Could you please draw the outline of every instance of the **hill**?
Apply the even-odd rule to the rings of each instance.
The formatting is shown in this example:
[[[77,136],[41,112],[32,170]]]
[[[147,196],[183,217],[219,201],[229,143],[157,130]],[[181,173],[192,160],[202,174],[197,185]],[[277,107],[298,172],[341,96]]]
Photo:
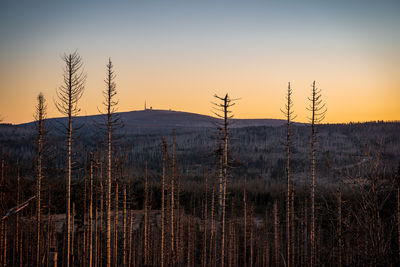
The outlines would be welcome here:
[[[199,127],[206,128],[210,127],[214,128],[216,123],[223,121],[219,119],[211,116],[187,112],[168,110],[162,110],[149,109],[145,110],[141,110],[125,112],[120,112],[116,113],[125,126],[127,131],[132,130],[139,129],[178,128],[195,128]],[[231,128],[253,127],[260,126],[280,126],[284,124],[285,120],[275,119],[231,119]],[[91,115],[89,116],[82,116],[74,117],[74,122],[77,124],[98,124],[103,122],[104,115]],[[64,117],[60,118],[52,118],[46,120],[50,123],[66,123],[67,118]],[[34,122],[20,124],[17,126],[31,126]]]

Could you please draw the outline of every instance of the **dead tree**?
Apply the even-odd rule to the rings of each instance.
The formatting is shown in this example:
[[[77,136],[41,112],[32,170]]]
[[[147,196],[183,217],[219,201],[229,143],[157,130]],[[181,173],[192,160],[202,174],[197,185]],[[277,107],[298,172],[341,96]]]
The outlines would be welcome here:
[[[221,219],[222,228],[221,231],[221,267],[225,266],[224,265],[225,251],[225,224],[226,202],[226,189],[228,174],[228,170],[229,166],[228,159],[229,119],[233,117],[231,109],[230,108],[235,105],[234,100],[235,99],[231,99],[226,93],[225,97],[213,96],[222,103],[213,103],[215,111],[214,113],[218,118],[223,119],[223,126],[218,128],[223,128],[223,140],[224,144],[223,153],[223,162],[222,171],[223,179],[220,178],[220,203],[222,211],[220,213],[222,218]],[[221,203],[221,190],[222,192],[222,206]],[[219,147],[219,152],[221,155],[221,150]]]
[[[166,180],[166,176],[167,154],[168,156],[167,147],[167,143],[165,139],[166,138],[163,138],[162,143],[162,188],[161,219],[161,267],[164,267],[165,261],[165,200]]]
[[[66,128],[67,132],[67,142],[68,168],[66,206],[67,213],[66,220],[66,240],[67,246],[63,248],[66,252],[66,267],[69,267],[70,263],[70,254],[71,246],[70,242],[71,230],[71,186],[72,164],[72,145],[73,137],[72,139],[73,129],[72,118],[78,114],[80,110],[77,106],[78,102],[82,95],[84,90],[84,84],[87,76],[82,71],[82,65],[83,67],[82,59],[76,51],[74,53],[66,55],[66,53],[62,58],[65,63],[63,85],[58,88],[57,93],[58,102],[55,103],[59,112],[68,117],[68,123]]]
[[[399,164],[397,173],[396,177],[397,187],[397,222],[398,240],[398,255],[400,260],[400,164]]]
[[[316,150],[317,136],[316,125],[322,122],[325,117],[326,111],[327,111],[325,105],[322,101],[321,89],[317,88],[314,81],[312,85],[312,89],[311,98],[309,97],[310,104],[307,110],[311,112],[311,117],[309,118],[311,125],[311,174],[312,178],[311,189],[311,221],[310,244],[311,253],[310,260],[310,267],[314,266],[315,260],[315,199],[315,195],[316,179],[315,175],[316,155]]]
[[[126,265],[126,260],[127,252],[126,254],[127,246],[127,217],[126,200],[127,202],[126,195],[126,184],[124,187],[123,195],[124,199],[123,206],[123,266],[125,267]]]
[[[111,197],[112,175],[112,147],[113,135],[112,135],[119,120],[115,114],[118,101],[114,100],[117,93],[116,88],[115,78],[116,76],[113,69],[113,64],[110,58],[106,67],[106,75],[107,75],[105,80],[106,88],[103,92],[104,98],[105,98],[103,104],[105,109],[107,134],[107,184],[106,217],[106,266],[109,267],[111,266]]]
[[[93,166],[94,162],[93,155],[91,152],[90,157],[90,195],[89,214],[89,267],[92,267],[93,263]]]
[[[337,226],[338,244],[338,266],[341,267],[342,267],[342,258],[343,250],[342,231],[342,193],[339,188],[337,197],[338,203],[338,222]]]
[[[173,132],[172,150],[171,171],[171,189],[170,187],[171,193],[171,201],[171,227],[170,225],[171,233],[171,250],[172,264],[175,265],[175,259],[174,238],[174,214],[175,204],[174,206],[175,197],[174,193],[175,189],[175,154],[176,136],[175,129]]]
[[[21,254],[22,256],[22,251],[19,250],[20,244],[19,245],[20,227],[20,215],[21,214],[17,213],[16,224],[16,251],[19,259]],[[20,169],[18,166],[17,173],[17,206],[21,205],[20,204],[20,179],[21,181],[20,173]],[[20,263],[16,266],[22,266],[22,262],[16,261]]]
[[[286,226],[287,248],[287,267],[291,266],[290,265],[291,246],[291,242],[293,242],[290,237],[290,197],[291,187],[290,182],[291,184],[290,177],[290,165],[291,131],[291,125],[296,116],[294,115],[293,106],[293,102],[291,97],[292,95],[292,90],[289,81],[287,91],[285,107],[284,110],[281,110],[285,117],[287,122],[286,123],[287,134],[286,137],[286,176],[287,188],[286,211]]]
[[[113,259],[114,263],[114,267],[117,267],[118,263],[118,230],[119,202],[119,181],[118,177],[116,177],[115,182],[115,189],[114,208],[114,226],[113,231],[114,229],[114,236],[113,234],[114,240],[114,246],[113,244],[114,255]]]
[[[243,238],[243,259],[243,263],[244,267],[247,267],[247,201],[246,197],[247,185],[247,177],[245,176],[244,180],[243,199],[243,213],[244,219]]]
[[[149,265],[148,264],[148,260],[149,250],[148,244],[149,240],[148,241],[149,223],[149,216],[148,211],[149,203],[149,199],[148,176],[148,164],[146,160],[145,167],[145,193],[144,212],[144,254],[145,260],[144,258],[145,266]]]
[[[71,256],[72,266],[75,266],[74,248],[75,232],[75,202],[73,202],[72,207],[72,213],[71,224],[72,228],[71,237]]]
[[[291,194],[291,263],[292,261],[291,265],[294,266],[295,266],[295,228],[295,222],[294,217],[295,219],[294,208],[294,191],[292,187]]]
[[[37,96],[38,103],[36,107],[36,112],[35,117],[37,121],[37,151],[38,155],[37,164],[37,197],[36,195],[37,203],[37,219],[36,223],[37,223],[36,233],[37,237],[36,242],[36,266],[40,266],[40,243],[41,221],[41,181],[43,177],[42,168],[43,151],[44,131],[44,120],[46,116],[46,110],[47,108],[45,99],[42,93],[39,93],[38,98]]]

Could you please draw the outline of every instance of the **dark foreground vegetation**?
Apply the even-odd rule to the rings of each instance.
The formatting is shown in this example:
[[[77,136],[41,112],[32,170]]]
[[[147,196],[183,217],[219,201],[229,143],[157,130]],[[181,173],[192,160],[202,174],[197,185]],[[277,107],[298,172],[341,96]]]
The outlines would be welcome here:
[[[36,110],[36,123],[23,125],[0,125],[1,166],[0,189],[0,266],[322,266],[397,266],[400,261],[400,137],[400,122],[380,122],[328,125],[320,124],[326,111],[315,83],[312,87],[309,124],[293,123],[290,83],[287,92],[287,104],[283,111],[286,120],[247,124],[233,119],[231,111],[235,101],[226,96],[215,96],[215,118],[168,111],[145,110],[140,113],[141,119],[129,120],[134,114],[117,113],[116,89],[112,61],[108,62],[103,116],[77,117],[79,109],[77,104],[84,88],[85,75],[81,73],[82,62],[78,54],[65,55],[65,83],[58,92],[57,108],[67,117],[60,119],[46,119],[46,102],[43,95],[39,95]]]

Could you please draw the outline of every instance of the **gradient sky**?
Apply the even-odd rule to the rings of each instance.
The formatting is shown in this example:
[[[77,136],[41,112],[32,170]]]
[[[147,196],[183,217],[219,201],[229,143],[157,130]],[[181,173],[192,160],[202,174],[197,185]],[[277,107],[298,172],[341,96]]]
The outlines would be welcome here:
[[[227,92],[234,98],[242,98],[233,109],[236,118],[283,118],[279,110],[284,104],[287,82],[291,81],[294,92],[294,108],[299,121],[307,121],[307,97],[310,93],[312,80],[316,80],[328,108],[326,122],[340,122],[400,119],[400,1],[303,0],[299,1],[135,1],[2,1],[0,3],[0,114],[4,122],[19,123],[32,121],[37,93],[43,92],[48,101],[48,117],[60,116],[53,103],[56,89],[62,82],[62,55],[77,50],[83,58],[87,80],[84,95],[79,104],[83,115],[96,114],[101,107],[107,58],[111,57],[115,66],[120,111],[143,109],[144,101],[156,109],[170,109],[211,115],[211,103],[214,92],[221,95]]]

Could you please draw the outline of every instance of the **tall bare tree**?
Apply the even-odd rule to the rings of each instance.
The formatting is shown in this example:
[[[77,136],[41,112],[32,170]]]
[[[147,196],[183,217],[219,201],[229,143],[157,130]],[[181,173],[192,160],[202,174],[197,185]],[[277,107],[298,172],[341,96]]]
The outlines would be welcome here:
[[[167,144],[167,143],[164,137],[162,143],[162,189],[161,218],[161,267],[165,267],[165,203],[166,177],[167,157],[168,157]]]
[[[93,166],[94,164],[93,153],[90,153],[90,195],[89,214],[89,267],[92,267],[93,263]]]
[[[247,267],[247,197],[246,199],[247,191],[247,178],[246,175],[244,179],[243,198],[243,213],[244,219],[243,238],[244,242],[243,243],[243,263],[244,267]]]
[[[106,112],[107,142],[107,168],[108,166],[107,175],[107,195],[106,208],[107,212],[106,229],[106,258],[107,256],[106,265],[107,267],[111,267],[111,197],[112,175],[112,136],[114,129],[118,122],[118,117],[115,116],[116,108],[118,101],[114,100],[117,93],[116,88],[115,78],[116,76],[113,69],[113,64],[110,58],[107,65],[106,64],[107,75],[105,80],[106,88],[103,93],[105,99],[103,103]]]
[[[226,93],[225,97],[220,97],[217,95],[213,96],[221,103],[213,103],[215,111],[214,114],[219,118],[223,119],[223,126],[220,128],[223,128],[223,140],[224,144],[223,153],[223,165],[222,170],[223,178],[220,184],[220,189],[222,187],[222,207],[219,208],[222,209],[221,214],[222,227],[221,234],[221,267],[223,267],[225,263],[224,261],[225,255],[225,224],[226,202],[226,189],[229,165],[228,160],[229,121],[233,116],[232,112],[230,108],[235,105],[234,100],[235,99],[231,99]]]
[[[337,226],[338,244],[338,261],[337,265],[340,267],[342,267],[342,258],[343,251],[342,253],[343,248],[342,235],[342,193],[339,188],[337,193],[338,207],[338,221]]]
[[[144,210],[144,255],[145,259],[144,260],[146,266],[148,265],[149,245],[148,235],[149,229],[149,216],[148,212],[149,206],[149,197],[148,178],[148,164],[146,160],[145,167],[145,191]]]
[[[41,183],[43,176],[42,167],[43,153],[44,131],[45,131],[44,126],[44,120],[46,116],[46,110],[47,108],[46,101],[42,93],[39,93],[38,98],[37,96],[38,103],[36,107],[36,111],[35,118],[37,121],[37,151],[38,155],[37,164],[37,197],[36,195],[37,203],[37,227],[36,232],[37,236],[36,243],[36,266],[40,266],[40,249],[41,215]]]
[[[82,70],[83,64],[82,59],[76,51],[71,54],[65,54],[62,58],[65,64],[63,79],[63,85],[60,86],[57,91],[57,95],[58,101],[54,103],[61,114],[68,116],[68,123],[66,128],[67,132],[67,147],[68,165],[66,210],[67,210],[66,223],[66,227],[67,231],[66,236],[66,240],[67,246],[64,248],[66,252],[66,267],[69,267],[70,263],[70,254],[71,246],[70,242],[71,234],[71,186],[72,164],[72,146],[73,136],[72,138],[73,129],[72,118],[78,114],[80,110],[77,105],[79,100],[83,94],[86,77]]]
[[[398,255],[400,260],[400,162],[398,168],[396,175],[397,191],[397,223],[398,241]]]
[[[175,222],[174,222],[175,196],[174,192],[175,190],[175,155],[176,137],[176,133],[174,129],[173,133],[172,150],[171,171],[171,215],[170,213],[171,219],[171,227],[170,225],[171,233],[171,254],[173,266],[175,263],[175,258],[174,239],[175,235],[174,230]]]
[[[311,253],[310,262],[310,267],[314,266],[315,262],[315,225],[315,196],[316,178],[315,174],[316,156],[316,150],[317,136],[316,125],[322,122],[325,116],[327,110],[324,103],[322,101],[321,89],[317,89],[315,81],[313,80],[311,96],[307,99],[311,102],[307,110],[311,111],[311,117],[309,118],[311,125],[311,174],[312,178],[311,185],[311,221],[310,244]]]
[[[287,267],[291,266],[290,265],[290,253],[291,242],[294,242],[290,238],[290,197],[291,187],[290,182],[291,184],[290,177],[290,165],[291,131],[291,125],[296,116],[295,117],[293,109],[292,92],[290,83],[289,81],[287,91],[285,107],[284,110],[281,110],[285,117],[287,122],[286,125],[287,130],[286,141],[286,179],[287,184],[286,215],[286,225],[287,247]]]

